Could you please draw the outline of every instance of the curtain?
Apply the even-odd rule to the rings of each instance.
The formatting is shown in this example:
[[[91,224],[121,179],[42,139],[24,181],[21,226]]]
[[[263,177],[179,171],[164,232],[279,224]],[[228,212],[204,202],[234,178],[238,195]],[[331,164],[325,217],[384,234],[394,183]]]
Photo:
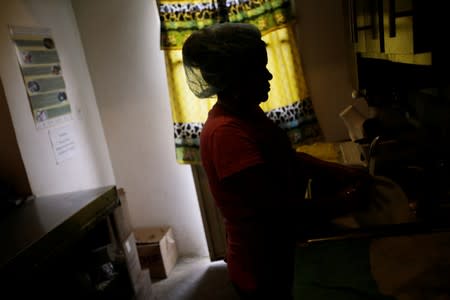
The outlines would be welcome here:
[[[159,0],[158,4],[161,24],[161,48],[165,53],[166,66],[174,131],[176,158],[177,162],[184,164],[196,164],[200,162],[199,147],[199,138],[203,124],[206,120],[208,112],[216,101],[215,97],[208,99],[197,99],[187,86],[183,66],[181,48],[187,37],[194,31],[219,22],[233,22],[250,23],[257,26],[263,34],[262,39],[267,43],[268,63],[268,69],[272,73],[271,88],[268,101],[262,103],[261,107],[271,119],[287,132],[294,146],[311,143],[318,140],[323,136],[315,114],[303,73],[299,52],[296,45],[293,24],[294,19],[291,12],[290,0]]]

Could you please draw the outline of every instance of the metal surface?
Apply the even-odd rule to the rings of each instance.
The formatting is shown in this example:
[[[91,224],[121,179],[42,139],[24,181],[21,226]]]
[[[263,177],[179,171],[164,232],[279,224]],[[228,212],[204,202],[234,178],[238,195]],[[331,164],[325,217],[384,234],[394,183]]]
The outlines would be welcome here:
[[[0,272],[23,272],[28,268],[36,268],[55,253],[65,248],[82,236],[83,232],[94,226],[103,217],[112,212],[115,207],[120,204],[114,186],[108,186],[94,189],[44,197],[39,197],[29,202],[0,222],[0,235],[2,239],[2,247],[0,247]],[[5,274],[9,276],[14,274]]]

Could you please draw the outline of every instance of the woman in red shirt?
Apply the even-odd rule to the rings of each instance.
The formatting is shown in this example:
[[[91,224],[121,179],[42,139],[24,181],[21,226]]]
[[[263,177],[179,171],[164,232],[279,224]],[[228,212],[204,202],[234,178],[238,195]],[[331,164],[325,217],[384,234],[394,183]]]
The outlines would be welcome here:
[[[300,233],[306,231],[311,222],[319,223],[358,207],[358,193],[364,192],[358,187],[366,184],[368,176],[361,171],[322,161],[294,150],[285,132],[269,119],[258,105],[267,100],[272,75],[267,69],[267,55],[265,45],[257,28],[249,24],[224,23],[214,25],[193,33],[186,41],[183,48],[183,61],[190,88],[198,97],[205,98],[217,94],[219,100],[210,111],[201,133],[200,144],[201,157],[216,204],[223,215],[227,236],[227,264],[230,278],[243,299],[292,299],[295,243],[301,238]],[[315,193],[322,200],[310,202],[305,200],[305,192],[310,178],[317,186]]]

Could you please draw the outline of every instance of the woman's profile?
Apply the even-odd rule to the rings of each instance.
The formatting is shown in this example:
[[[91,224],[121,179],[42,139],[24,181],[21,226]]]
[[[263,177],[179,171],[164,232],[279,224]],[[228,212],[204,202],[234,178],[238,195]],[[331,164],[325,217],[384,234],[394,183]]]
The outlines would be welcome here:
[[[268,58],[265,44],[258,29],[251,24],[222,23],[194,32],[185,42],[183,48],[183,61],[189,87],[196,96],[203,98],[217,95],[217,102],[210,111],[201,133],[200,148],[202,163],[207,175],[210,189],[224,220],[227,236],[227,251],[226,258],[229,277],[242,299],[292,299],[295,244],[311,223],[320,224],[333,217],[365,205],[359,201],[370,178],[362,171],[322,161],[294,150],[286,133],[267,117],[259,106],[261,102],[267,101],[272,75],[266,67]],[[312,203],[305,200],[305,191],[311,179],[316,183],[315,195],[322,200]],[[320,183],[324,183],[325,189],[320,189]]]

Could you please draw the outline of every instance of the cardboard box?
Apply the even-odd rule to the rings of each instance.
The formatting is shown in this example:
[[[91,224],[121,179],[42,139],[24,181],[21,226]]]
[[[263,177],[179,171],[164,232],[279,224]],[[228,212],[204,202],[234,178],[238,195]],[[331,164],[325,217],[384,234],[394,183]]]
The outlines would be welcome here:
[[[133,288],[135,292],[135,299],[138,300],[149,300],[153,298],[152,295],[152,288],[149,270],[147,269],[143,269],[145,270],[142,270],[138,281],[134,284]]]
[[[177,262],[178,254],[177,247],[174,239],[173,230],[169,227],[159,227],[155,228],[136,228],[134,231],[140,261],[142,268],[148,268],[150,271],[150,276],[153,278],[166,278]]]
[[[131,233],[127,239],[122,243],[122,247],[125,261],[127,267],[131,282],[133,284],[139,281],[139,278],[142,270],[140,262],[136,245],[136,241],[133,233]]]
[[[117,193],[120,201],[120,205],[114,211],[112,221],[113,219],[114,230],[116,237],[120,242],[124,242],[129,236],[131,232],[132,234],[132,229],[128,207],[127,203],[126,194],[123,188],[118,188]]]
[[[122,247],[121,260],[123,260],[126,265],[129,277],[129,282],[131,285],[132,292],[134,293],[134,300],[148,300],[152,299],[152,285],[150,277],[149,269],[142,269],[141,266],[138,253],[136,244],[136,240],[133,231],[126,240],[122,243]]]

